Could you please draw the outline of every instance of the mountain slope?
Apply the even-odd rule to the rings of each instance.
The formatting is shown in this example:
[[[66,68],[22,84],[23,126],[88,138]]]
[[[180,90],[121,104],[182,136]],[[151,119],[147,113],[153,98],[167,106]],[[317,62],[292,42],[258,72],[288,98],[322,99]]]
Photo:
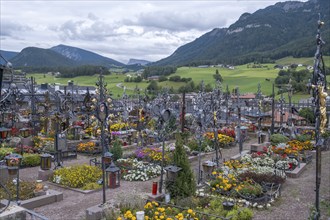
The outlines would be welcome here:
[[[150,63],[150,61],[138,59],[134,59],[132,58],[128,61],[127,65],[136,65],[134,64],[142,65],[142,66],[146,65]]]
[[[65,57],[54,51],[47,49],[43,49],[35,47],[28,47],[23,49],[20,53],[11,59],[10,60],[12,63],[14,67],[47,67],[68,66],[73,66],[78,64],[76,62]]]
[[[69,59],[74,61],[81,65],[98,65],[107,67],[118,66],[123,66],[125,65],[117,61],[97,54],[89,51],[74,47],[63,45],[59,45],[51,48],[49,49],[52,50],[68,58]]]
[[[12,58],[16,56],[18,53],[19,52],[16,52],[8,51],[0,50],[0,54],[8,61]],[[1,57],[0,60],[0,64],[5,64],[5,62]]]
[[[277,3],[264,9],[259,10],[252,14],[246,13],[242,14],[238,21],[233,24],[228,28],[216,28],[190,43],[180,47],[170,56],[166,58],[151,64],[152,65],[195,65],[213,63],[222,63],[241,64],[254,61],[265,62],[291,55],[295,57],[313,56],[316,48],[315,42],[315,38],[317,26],[318,14],[320,12],[325,23],[321,30],[324,41],[330,43],[330,1],[326,0],[311,0],[307,2],[297,2],[293,1]],[[323,47],[324,54],[329,56],[330,50],[329,43]]]

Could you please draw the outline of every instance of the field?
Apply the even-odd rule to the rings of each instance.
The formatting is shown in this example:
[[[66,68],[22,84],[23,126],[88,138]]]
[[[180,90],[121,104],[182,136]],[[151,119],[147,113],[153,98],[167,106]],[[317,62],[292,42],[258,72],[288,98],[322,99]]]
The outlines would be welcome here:
[[[230,93],[235,87],[239,87],[240,93],[253,93],[257,92],[258,83],[260,83],[262,92],[267,95],[270,95],[272,91],[272,84],[277,75],[278,71],[273,68],[274,64],[265,64],[263,68],[249,68],[245,65],[239,66],[235,66],[235,69],[231,70],[226,68],[214,67],[207,68],[187,67],[182,67],[178,69],[176,75],[187,78],[191,77],[195,82],[197,84],[203,80],[205,84],[210,83],[213,87],[215,83],[213,76],[217,70],[217,68],[223,79],[223,90],[228,85]]]
[[[262,68],[252,68],[247,65],[235,66],[235,68],[231,69],[220,67],[210,67],[206,68],[190,67],[180,67],[175,74],[168,76],[178,75],[187,78],[192,78],[196,85],[203,80],[205,84],[210,83],[213,87],[215,83],[213,76],[217,69],[224,80],[222,86],[225,91],[227,84],[231,93],[235,87],[239,87],[241,93],[256,93],[258,84],[260,82],[262,94],[271,95],[272,91],[272,85],[277,75],[279,70],[273,68],[275,64],[262,64]],[[107,83],[107,87],[116,98],[122,96],[123,91],[123,87],[127,87],[126,92],[129,95],[137,94],[133,90],[136,88],[143,90],[148,86],[149,82],[145,81],[138,83],[133,82],[129,83],[124,81],[126,75],[113,73],[113,74],[104,76]],[[63,85],[67,85],[68,80],[73,80],[76,85],[84,85],[95,86],[98,77],[97,75],[91,76],[83,76],[72,78],[56,78],[50,75],[39,74],[29,74],[29,76],[35,77],[38,84],[43,83],[59,83]],[[308,65],[313,65],[313,58],[299,58],[287,57],[276,61],[276,64],[285,65],[289,65],[293,63]],[[159,83],[159,86],[176,89],[177,89],[185,84],[182,82],[176,82],[167,81]],[[310,95],[298,94],[293,96],[293,101],[297,101],[302,98],[306,98]],[[326,66],[330,66],[330,56],[325,56],[324,59]],[[277,88],[275,88],[275,92],[277,92]]]
[[[313,66],[314,60],[314,58],[312,57],[304,58],[300,58],[286,57],[281,59],[280,59],[276,61],[277,64],[284,65],[289,65],[294,63],[297,64],[309,65]],[[330,56],[323,56],[324,62],[325,62],[325,66],[329,67],[330,65]]]

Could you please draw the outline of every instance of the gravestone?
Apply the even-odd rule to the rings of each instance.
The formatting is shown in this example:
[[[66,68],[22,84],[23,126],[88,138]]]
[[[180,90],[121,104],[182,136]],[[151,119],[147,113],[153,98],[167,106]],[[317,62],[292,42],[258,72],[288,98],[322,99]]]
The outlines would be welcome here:
[[[27,138],[22,137],[21,140],[21,144],[24,146],[34,146],[34,144],[31,137],[27,137]]]
[[[63,131],[63,133],[59,133],[58,136],[58,150],[65,151],[67,151],[67,140],[66,135]]]

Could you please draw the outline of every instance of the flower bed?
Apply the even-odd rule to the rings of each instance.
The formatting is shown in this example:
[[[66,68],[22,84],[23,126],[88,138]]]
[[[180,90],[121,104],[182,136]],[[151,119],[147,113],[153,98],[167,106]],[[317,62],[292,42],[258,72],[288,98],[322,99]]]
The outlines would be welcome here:
[[[161,166],[151,163],[147,163],[146,165],[143,161],[138,161],[135,157],[135,159],[128,158],[130,159],[121,159],[117,160],[117,164],[121,169],[122,176],[121,176],[124,180],[131,181],[146,181],[150,179],[154,178],[160,175],[161,173]]]
[[[224,206],[224,200],[218,197],[214,198],[201,198],[191,197],[178,202],[181,207],[169,204],[165,204],[153,201],[146,204],[143,209],[145,217],[145,220],[157,219],[176,220],[192,219],[196,220],[213,219],[233,219],[248,220],[253,218],[253,212],[248,208],[242,208],[234,205],[231,210],[227,210]],[[121,220],[136,219],[136,209],[130,209],[128,210],[123,210],[121,214],[115,218],[112,216],[113,219]]]
[[[114,123],[116,124],[112,124],[110,127],[110,131],[119,131],[125,129],[127,129],[129,125],[127,124],[129,123]]]
[[[221,194],[227,196],[244,199],[253,203],[257,202],[257,206],[262,205],[258,203],[267,203],[278,194],[278,191],[284,182],[286,177],[285,170],[289,170],[298,164],[298,161],[285,155],[276,154],[272,151],[272,147],[267,148],[265,147],[263,152],[259,152],[245,155],[239,160],[231,160],[224,162],[224,166],[218,170],[213,172],[209,184],[211,188],[211,193]],[[265,193],[269,194],[265,197]]]
[[[77,146],[77,150],[78,152],[89,153],[94,151],[95,149],[96,151],[96,143],[92,141],[90,141],[83,143],[83,142],[78,144]]]
[[[102,174],[102,170],[98,167],[97,166],[81,165],[74,165],[76,166],[69,167],[65,167],[55,170],[53,174],[52,182],[65,186],[73,188],[80,188],[86,190],[93,189],[97,188],[97,181],[101,178]]]
[[[221,147],[227,147],[231,144],[234,143],[235,139],[234,138],[220,133],[219,135],[218,133],[217,139]],[[205,132],[205,137],[209,139],[210,140],[214,140],[214,133],[212,132],[207,132],[206,134]]]
[[[293,140],[286,143],[280,143],[276,145],[272,146],[272,150],[274,153],[284,155],[284,154],[298,156],[299,153],[303,153],[304,151],[311,150],[314,148],[312,143],[309,141],[301,142],[297,140]]]
[[[218,134],[222,134],[230,137],[235,138],[235,130],[230,128],[222,128],[224,129],[219,129],[218,132]]]
[[[161,148],[158,148],[153,147],[149,148],[140,148],[135,151],[135,156],[137,159],[146,161],[156,163],[161,163],[162,159],[162,152]],[[166,151],[164,157],[165,163],[169,162],[169,153],[167,152]]]

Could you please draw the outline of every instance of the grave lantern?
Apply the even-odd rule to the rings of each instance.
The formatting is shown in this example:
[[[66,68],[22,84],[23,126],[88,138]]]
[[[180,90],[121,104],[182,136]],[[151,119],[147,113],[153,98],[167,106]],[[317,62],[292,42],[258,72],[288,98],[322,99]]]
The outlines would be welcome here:
[[[166,171],[166,177],[167,181],[172,181],[172,182],[176,180],[177,177],[180,170],[181,170],[183,169],[174,165],[169,165],[171,166],[168,166],[164,168]]]
[[[230,211],[231,210],[232,210],[235,204],[233,202],[229,201],[225,201],[224,200],[223,205],[224,210]]]
[[[8,154],[5,158],[5,161],[7,166],[9,175],[16,175],[20,165],[21,164],[22,156],[18,154],[13,153],[9,155]]]
[[[106,177],[108,187],[114,189],[112,188],[116,188],[120,186],[120,168],[118,168],[112,161],[110,165],[106,170],[105,169],[107,178]]]
[[[39,157],[41,157],[41,161],[40,168],[43,170],[49,170],[51,167],[51,155],[49,154],[43,154]]]
[[[73,130],[73,135],[75,140],[79,140],[80,138],[80,132],[82,129],[82,127],[77,125],[75,127],[74,125],[72,132]]]
[[[7,137],[10,130],[11,129],[9,129],[2,127],[0,129],[0,138],[3,140],[5,140]]]
[[[105,166],[106,167],[111,164],[112,160],[112,158],[113,154],[107,151],[108,152],[105,152],[102,158]]]
[[[211,175],[214,170],[214,169],[216,165],[217,164],[211,161],[205,161],[204,163],[203,161],[202,167],[203,165],[203,170],[205,174],[206,177],[207,175],[207,177]]]
[[[23,128],[18,131],[20,131],[20,135],[24,138],[26,138],[30,136],[30,130],[27,128]]]

